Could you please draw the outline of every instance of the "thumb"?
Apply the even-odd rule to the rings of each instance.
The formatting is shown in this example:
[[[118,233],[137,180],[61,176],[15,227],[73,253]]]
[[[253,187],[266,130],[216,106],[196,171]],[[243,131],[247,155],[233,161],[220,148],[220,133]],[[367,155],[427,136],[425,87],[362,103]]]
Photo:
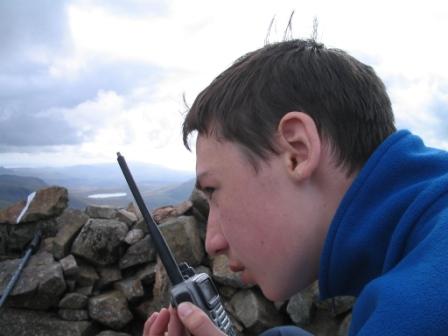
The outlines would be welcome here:
[[[178,306],[177,310],[179,318],[192,335],[199,336],[221,336],[225,335],[210,319],[206,314],[206,313],[196,306],[188,302],[183,302]]]

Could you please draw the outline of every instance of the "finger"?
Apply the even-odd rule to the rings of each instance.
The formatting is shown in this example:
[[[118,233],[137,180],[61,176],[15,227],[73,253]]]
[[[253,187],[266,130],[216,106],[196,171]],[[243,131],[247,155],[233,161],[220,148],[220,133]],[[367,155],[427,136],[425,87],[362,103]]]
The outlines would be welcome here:
[[[144,325],[144,327],[143,336],[149,336],[149,333],[151,326],[157,317],[159,313],[155,312],[147,319]]]
[[[188,302],[184,302],[179,305],[177,310],[179,318],[192,335],[199,336],[225,336],[225,334],[218,329],[215,325],[203,311],[194,305]]]
[[[165,332],[167,331],[168,323],[170,318],[170,314],[168,310],[164,307],[158,314],[156,318],[152,323],[150,327],[148,336],[164,336]]]
[[[170,312],[170,320],[168,326],[169,335],[187,336],[188,335],[187,331],[177,315],[177,311],[172,307],[170,306],[169,310]]]

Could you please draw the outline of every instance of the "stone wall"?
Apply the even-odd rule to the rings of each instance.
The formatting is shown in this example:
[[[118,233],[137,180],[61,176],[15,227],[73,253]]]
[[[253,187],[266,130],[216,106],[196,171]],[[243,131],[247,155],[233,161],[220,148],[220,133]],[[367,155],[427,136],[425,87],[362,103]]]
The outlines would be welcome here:
[[[42,229],[44,237],[38,249],[22,273],[21,277],[7,301],[6,308],[0,312],[0,335],[50,335],[79,336],[94,335],[109,336],[141,335],[144,322],[148,315],[169,304],[169,282],[164,269],[157,256],[151,239],[139,212],[131,205],[126,210],[101,206],[89,206],[83,211],[67,208],[67,192],[64,188],[52,187],[38,192],[29,205],[25,200],[0,211],[0,293],[4,290],[20,260],[20,255],[38,228]],[[213,277],[236,328],[243,335],[255,335],[270,327],[283,324],[296,324],[318,335],[347,335],[353,298],[339,298],[335,300],[320,302],[318,298],[318,285],[314,284],[285,302],[269,302],[256,287],[247,288],[243,286],[237,275],[228,270],[226,256],[211,258],[204,251],[205,224],[209,207],[199,193],[194,192],[189,200],[179,205],[164,207],[155,211],[154,216],[177,261],[186,261],[198,271],[207,273]]]

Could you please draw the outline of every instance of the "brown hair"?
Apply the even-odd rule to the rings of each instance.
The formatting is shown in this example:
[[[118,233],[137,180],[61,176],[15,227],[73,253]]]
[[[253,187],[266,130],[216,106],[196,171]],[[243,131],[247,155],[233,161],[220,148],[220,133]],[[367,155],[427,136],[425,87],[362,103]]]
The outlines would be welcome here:
[[[200,134],[214,135],[220,138],[240,144],[249,151],[251,158],[266,159],[270,153],[276,153],[274,137],[280,119],[289,111],[302,111],[312,117],[316,124],[320,135],[329,139],[338,164],[346,168],[350,172],[360,168],[380,143],[390,134],[395,131],[394,118],[390,101],[383,83],[371,67],[366,65],[339,49],[329,49],[313,40],[291,40],[267,45],[240,58],[231,66],[212,81],[212,83],[199,94],[187,114],[183,126],[183,142],[188,149],[188,135],[195,130]]]

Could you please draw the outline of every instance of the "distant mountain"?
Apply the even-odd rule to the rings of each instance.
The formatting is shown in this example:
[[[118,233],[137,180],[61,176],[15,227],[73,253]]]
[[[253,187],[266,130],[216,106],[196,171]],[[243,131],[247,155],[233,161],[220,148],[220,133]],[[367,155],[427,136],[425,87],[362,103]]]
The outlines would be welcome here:
[[[106,164],[80,165],[65,167],[29,168],[14,168],[13,170],[16,175],[27,176],[35,176],[44,180],[48,183],[54,185],[60,185],[69,188],[95,187],[98,188],[119,188],[127,185],[120,169],[118,163],[108,163]],[[150,184],[155,187],[172,183],[178,183],[183,182],[193,177],[193,173],[171,169],[156,165],[130,162],[128,164],[136,182],[140,185],[141,183]]]
[[[0,175],[11,174],[12,171],[9,169],[3,168],[5,167],[0,167]]]
[[[179,203],[188,199],[192,192],[194,188],[195,184],[195,179],[191,179],[176,186],[170,186],[143,194],[143,198],[147,204],[150,204],[150,208],[154,209],[155,208],[167,205],[174,205]]]
[[[69,207],[83,209],[87,204],[109,205],[119,207],[126,207],[133,199],[123,175],[118,164],[99,164],[95,165],[82,165],[58,168],[54,167],[42,168],[19,168],[7,169],[0,166],[0,173],[4,173],[3,184],[0,179],[0,209],[15,202],[26,198],[29,193],[49,185],[57,185],[67,188],[69,193]],[[142,194],[150,209],[166,205],[177,204],[189,198],[194,186],[193,172],[189,172],[172,170],[155,165],[136,163],[130,162],[129,167]],[[126,193],[126,197],[94,198],[88,197],[94,194],[109,194],[112,193]]]
[[[192,192],[195,184],[194,178],[179,184],[166,185],[158,188],[149,187],[143,184],[138,186],[144,200],[149,210],[153,210],[159,207],[169,205],[175,205],[188,199]],[[76,198],[83,206],[79,206],[70,202],[70,206],[76,208],[81,208],[85,207],[85,204],[106,205],[117,207],[126,207],[129,203],[134,201],[133,197],[130,191],[126,188],[121,190],[107,190],[95,189],[95,191],[91,190],[84,190],[74,191],[72,194],[72,198]],[[125,196],[104,198],[90,198],[89,196],[93,194],[112,194],[117,192],[126,194]]]
[[[13,175],[8,174],[0,175],[0,208],[3,208],[19,200],[26,199],[29,194],[39,189],[46,187],[47,185],[44,181],[38,178]],[[3,168],[3,173],[6,169]]]

